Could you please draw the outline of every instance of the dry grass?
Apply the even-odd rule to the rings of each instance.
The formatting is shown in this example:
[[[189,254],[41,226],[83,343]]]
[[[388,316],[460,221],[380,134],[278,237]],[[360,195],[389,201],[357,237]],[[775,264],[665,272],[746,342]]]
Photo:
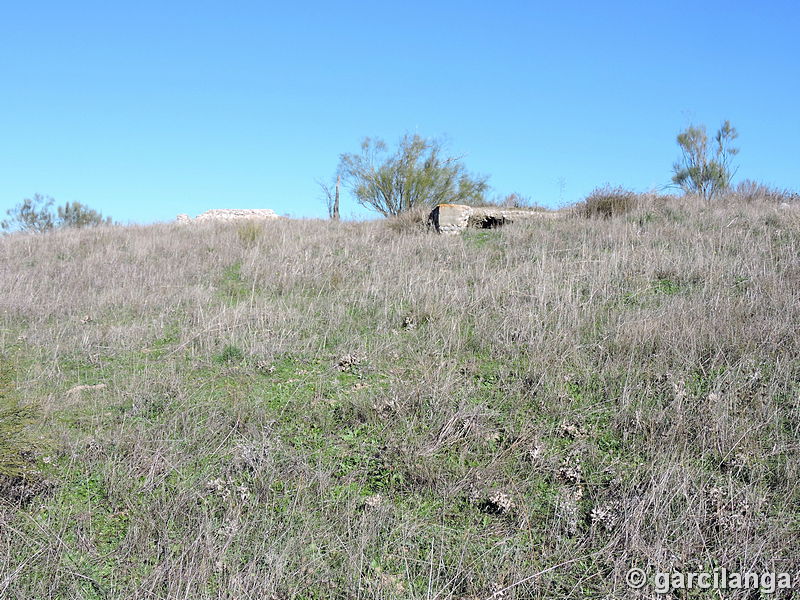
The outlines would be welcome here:
[[[796,571],[800,566],[800,337],[800,223],[797,210],[759,201],[703,205],[691,199],[652,200],[619,218],[533,222],[453,237],[407,230],[400,236],[380,223],[274,222],[243,230],[232,224],[114,228],[0,237],[0,340],[3,360],[14,365],[16,394],[41,405],[37,433],[51,444],[32,459],[47,484],[39,493],[6,497],[0,515],[0,597],[11,598],[484,598],[506,587],[505,598],[628,597],[623,575],[630,566],[691,569],[713,565],[752,571]]]
[[[419,233],[428,231],[430,229],[429,218],[432,208],[428,205],[419,205],[419,206],[395,216],[389,218],[385,220],[385,226],[390,230],[397,233]]]

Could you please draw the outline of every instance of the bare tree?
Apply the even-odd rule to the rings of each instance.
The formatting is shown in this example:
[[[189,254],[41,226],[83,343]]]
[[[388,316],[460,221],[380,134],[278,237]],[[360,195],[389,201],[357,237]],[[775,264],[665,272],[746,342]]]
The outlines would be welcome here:
[[[323,198],[326,204],[329,218],[333,220],[339,220],[340,218],[339,202],[340,198],[340,190],[341,176],[337,174],[335,184],[316,180],[323,193]]]

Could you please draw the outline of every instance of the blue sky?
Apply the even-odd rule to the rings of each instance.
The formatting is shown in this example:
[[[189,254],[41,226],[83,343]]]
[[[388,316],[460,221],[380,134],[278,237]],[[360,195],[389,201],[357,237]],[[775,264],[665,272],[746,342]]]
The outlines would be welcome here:
[[[800,8],[793,2],[480,2],[334,3],[208,2],[4,2],[0,27],[0,210],[38,192],[62,201],[79,201],[127,223],[172,220],[177,213],[197,214],[211,208],[269,208],[295,216],[324,216],[316,180],[334,172],[341,152],[356,151],[363,136],[377,136],[394,143],[405,131],[450,138],[450,150],[463,156],[469,171],[488,175],[495,194],[517,192],[547,206],[575,202],[605,182],[642,191],[667,184],[678,152],[674,136],[690,122],[707,124],[711,130],[728,118],[740,132],[739,178],[750,178],[783,188],[800,189],[800,34]],[[345,216],[366,216],[345,196],[342,209]]]

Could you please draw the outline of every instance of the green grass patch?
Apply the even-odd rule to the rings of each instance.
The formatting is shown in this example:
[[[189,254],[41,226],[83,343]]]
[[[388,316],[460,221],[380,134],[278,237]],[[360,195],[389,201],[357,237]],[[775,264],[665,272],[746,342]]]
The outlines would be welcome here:
[[[246,281],[241,272],[242,265],[242,261],[239,260],[226,267],[223,271],[221,276],[217,284],[217,289],[218,295],[222,301],[229,305],[233,306],[251,297],[255,291],[255,287],[250,282]]]

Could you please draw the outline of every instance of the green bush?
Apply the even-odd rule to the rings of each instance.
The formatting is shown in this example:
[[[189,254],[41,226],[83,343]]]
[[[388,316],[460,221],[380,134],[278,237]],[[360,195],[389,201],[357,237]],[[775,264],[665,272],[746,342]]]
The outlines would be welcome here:
[[[239,363],[243,361],[245,357],[244,353],[241,349],[234,345],[229,344],[224,347],[220,354],[215,357],[216,362],[223,364],[235,363]]]
[[[65,227],[78,228],[113,224],[111,217],[104,217],[101,213],[78,202],[68,202],[63,206],[57,207],[57,214],[56,227]]]
[[[673,166],[673,183],[680,187],[686,194],[696,194],[708,200],[729,189],[731,180],[736,170],[731,163],[740,150],[731,145],[738,136],[737,130],[726,120],[718,130],[713,139],[713,143],[709,143],[708,135],[705,126],[690,126],[677,136],[677,142],[681,149],[682,156]]]
[[[13,208],[6,211],[7,219],[0,222],[0,227],[5,230],[17,230],[33,232],[41,232],[53,229],[55,217],[51,209],[55,199],[35,193],[32,198],[27,198]]]
[[[431,207],[444,202],[471,204],[482,201],[488,186],[486,177],[469,174],[459,157],[446,154],[443,141],[407,134],[401,138],[396,149],[390,155],[388,146],[382,140],[366,138],[362,141],[360,153],[346,153],[341,155],[338,170],[342,183],[347,186],[359,204],[386,217],[395,216],[421,205]]]

